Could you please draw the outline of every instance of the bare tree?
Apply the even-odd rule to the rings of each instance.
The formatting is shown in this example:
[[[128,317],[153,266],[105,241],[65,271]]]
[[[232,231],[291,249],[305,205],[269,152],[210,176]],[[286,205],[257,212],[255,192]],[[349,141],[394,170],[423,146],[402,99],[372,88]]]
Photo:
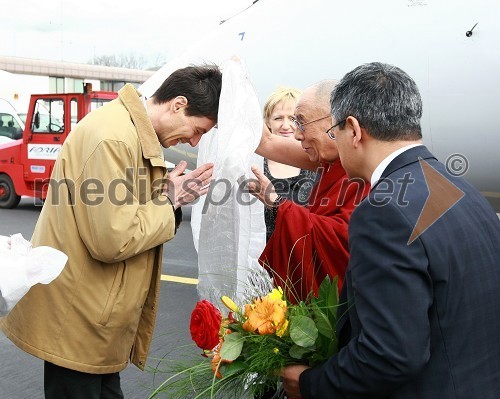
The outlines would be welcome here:
[[[120,67],[132,69],[144,69],[146,62],[143,56],[130,53],[130,54],[109,55],[109,54],[104,55],[96,56],[88,62],[89,64],[107,66],[116,67]]]
[[[145,58],[141,55],[137,55],[130,53],[128,54],[122,54],[118,56],[118,61],[120,65],[120,66],[131,69],[142,69],[146,66],[146,62]]]
[[[151,70],[155,71],[159,69],[167,62],[166,59],[165,55],[157,53],[157,54],[151,56],[150,59],[150,63],[149,61],[150,66],[146,69]]]
[[[98,56],[94,56],[94,58],[88,61],[89,64],[134,69],[157,70],[166,63],[166,58],[164,54],[157,53],[155,54],[151,54],[146,58],[145,56],[134,53],[130,53],[126,54],[107,54]]]

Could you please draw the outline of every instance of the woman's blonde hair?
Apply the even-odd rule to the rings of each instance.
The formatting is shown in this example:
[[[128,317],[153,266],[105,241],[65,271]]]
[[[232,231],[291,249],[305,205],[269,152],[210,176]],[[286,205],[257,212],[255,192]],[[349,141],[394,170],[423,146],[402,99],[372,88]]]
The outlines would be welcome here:
[[[290,87],[280,87],[272,93],[268,98],[264,106],[263,114],[263,118],[265,123],[269,128],[269,120],[273,111],[277,104],[283,101],[290,101],[297,102],[298,99],[301,93],[302,92],[298,89]]]

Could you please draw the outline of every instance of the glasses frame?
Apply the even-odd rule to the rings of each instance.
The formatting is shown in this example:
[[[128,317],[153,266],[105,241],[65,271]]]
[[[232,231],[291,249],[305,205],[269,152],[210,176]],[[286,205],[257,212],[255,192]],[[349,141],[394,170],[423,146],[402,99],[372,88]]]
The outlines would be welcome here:
[[[333,129],[338,126],[346,122],[347,119],[345,119],[335,124],[326,131],[326,133],[329,137],[330,139],[335,140],[337,140],[336,139],[333,133]]]
[[[329,115],[307,122],[303,123],[299,122],[297,118],[293,117],[292,120],[292,121],[296,127],[297,128],[301,131],[303,132],[305,131],[304,126],[315,122],[320,121],[327,118],[331,117],[331,115]]]

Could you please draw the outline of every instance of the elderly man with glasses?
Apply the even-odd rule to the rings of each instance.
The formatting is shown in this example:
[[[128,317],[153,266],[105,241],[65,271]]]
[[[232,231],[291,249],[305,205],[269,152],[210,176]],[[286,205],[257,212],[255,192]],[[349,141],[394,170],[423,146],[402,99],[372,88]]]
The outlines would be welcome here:
[[[464,179],[451,173],[422,143],[422,99],[416,83],[406,72],[393,65],[375,62],[358,66],[346,74],[333,91],[331,101],[333,120],[343,122],[333,132],[342,163],[349,176],[371,181],[372,190],[353,215],[349,227],[350,256],[339,314],[343,315],[335,327],[340,350],[325,362],[312,368],[300,365],[287,366],[281,372],[287,397],[298,399],[343,398],[438,399],[496,399],[500,397],[500,295],[500,222],[492,207],[480,193]]]
[[[286,281],[290,298],[303,301],[312,289],[316,292],[322,280],[327,276],[339,278],[339,289],[342,285],[349,258],[347,228],[350,216],[357,204],[362,200],[369,190],[369,186],[362,181],[349,181],[340,162],[336,143],[332,133],[330,109],[330,94],[336,83],[332,80],[325,80],[307,88],[299,99],[295,111],[294,123],[296,127],[295,134],[296,142],[264,132],[262,140],[256,152],[264,157],[306,169],[317,170],[318,178],[309,198],[309,206],[305,207],[283,198],[276,193],[271,183],[257,167],[252,169],[259,182],[250,185],[251,192],[276,213],[276,222],[275,229],[260,258],[260,262],[272,273],[275,281],[281,285]]]

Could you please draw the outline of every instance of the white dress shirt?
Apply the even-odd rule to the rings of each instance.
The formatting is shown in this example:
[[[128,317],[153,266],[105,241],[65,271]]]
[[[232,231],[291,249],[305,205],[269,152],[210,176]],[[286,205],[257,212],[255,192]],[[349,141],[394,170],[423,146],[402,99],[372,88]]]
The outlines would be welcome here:
[[[414,147],[422,145],[423,144],[412,144],[403,147],[393,152],[384,159],[376,168],[373,173],[371,177],[371,187],[373,188],[375,184],[376,184],[391,161],[404,152]]]

